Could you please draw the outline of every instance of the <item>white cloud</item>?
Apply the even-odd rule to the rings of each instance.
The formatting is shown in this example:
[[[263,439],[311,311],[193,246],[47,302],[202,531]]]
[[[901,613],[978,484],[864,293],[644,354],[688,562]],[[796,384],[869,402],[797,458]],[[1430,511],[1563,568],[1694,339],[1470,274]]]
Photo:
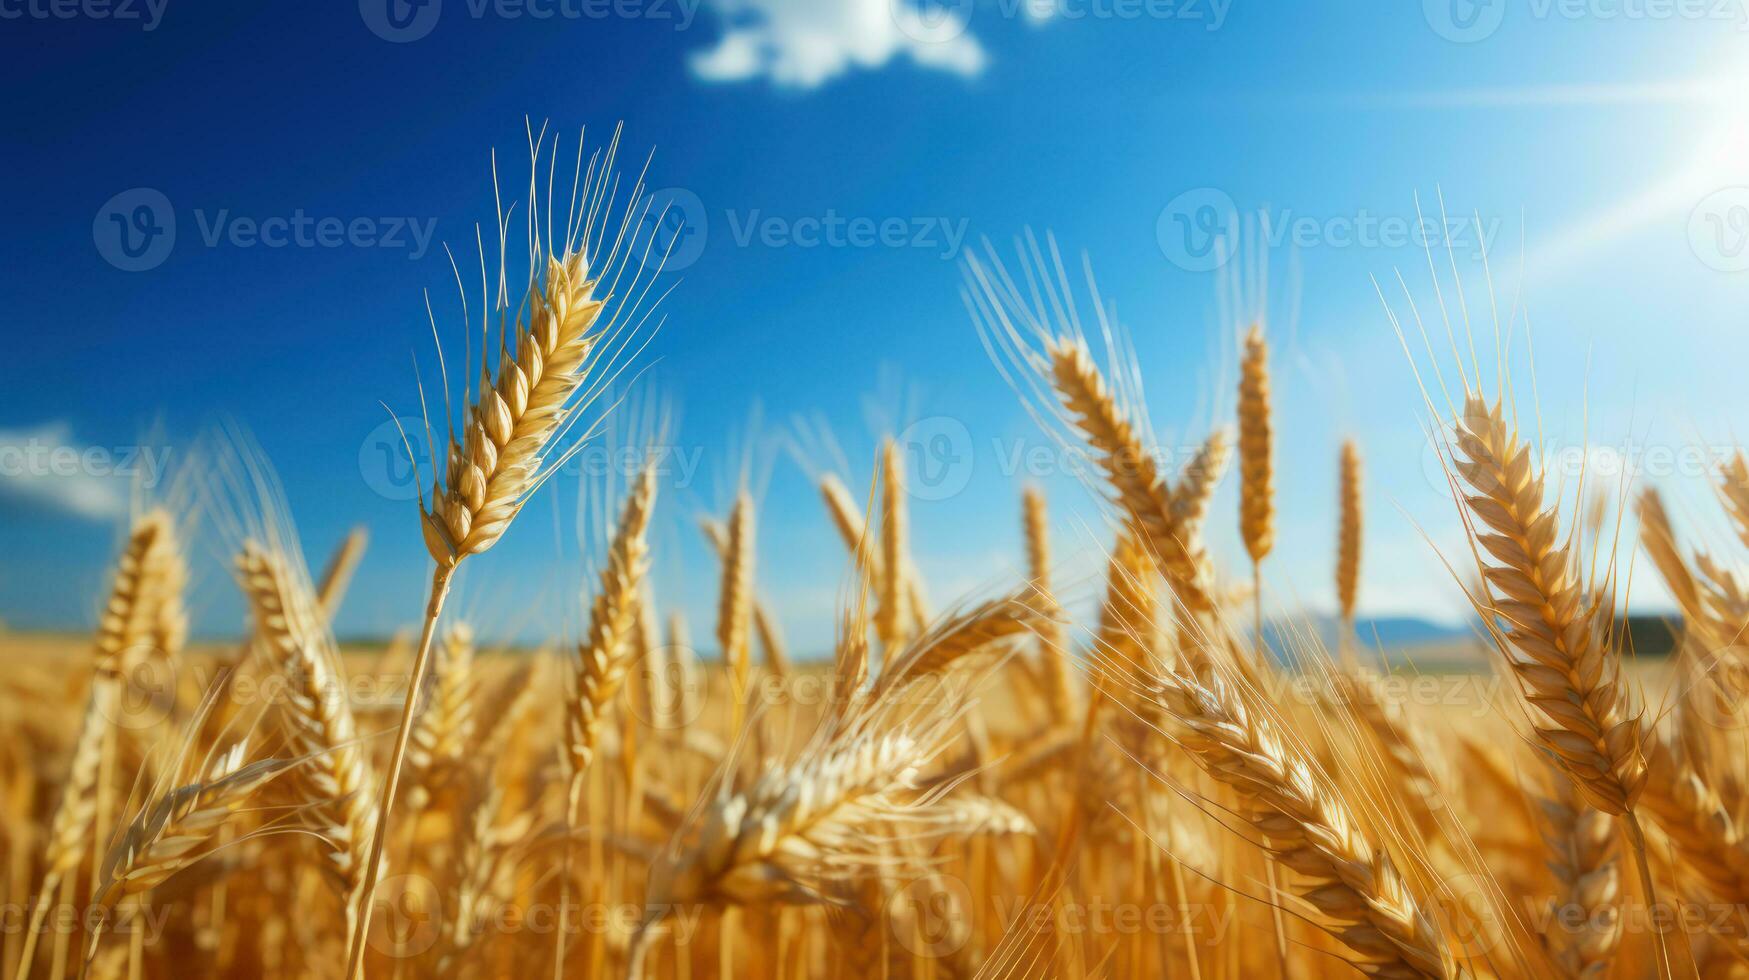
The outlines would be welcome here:
[[[988,61],[979,40],[968,33],[965,13],[971,5],[928,0],[929,7],[918,7],[910,0],[707,0],[726,27],[716,46],[693,54],[689,65],[695,75],[706,82],[732,82],[764,77],[781,86],[812,89],[855,68],[876,69],[897,57],[906,57],[921,66],[967,76],[978,74]]]
[[[16,431],[0,430],[0,493],[29,501],[79,517],[101,521],[127,513],[131,475],[136,472],[149,476],[142,468],[150,465],[155,470],[160,462],[150,447],[126,447],[114,448],[81,446],[70,441],[70,427],[63,423],[53,423],[30,430]]]

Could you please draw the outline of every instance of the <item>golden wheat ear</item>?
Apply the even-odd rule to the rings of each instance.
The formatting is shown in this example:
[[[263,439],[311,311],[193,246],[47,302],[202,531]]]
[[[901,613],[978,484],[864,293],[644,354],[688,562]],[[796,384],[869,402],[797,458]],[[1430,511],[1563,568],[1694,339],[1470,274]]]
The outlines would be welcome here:
[[[1290,888],[1324,918],[1320,925],[1347,947],[1349,961],[1366,974],[1385,977],[1456,977],[1464,975],[1432,918],[1421,907],[1387,853],[1370,841],[1338,792],[1294,746],[1275,731],[1273,723],[1247,705],[1243,696],[1216,672],[1200,680],[1184,674],[1164,672],[1154,692],[1160,710],[1171,720],[1175,741],[1189,751],[1209,776],[1235,790],[1245,804],[1244,811],[1272,858],[1301,876]]]
[[[1085,337],[1075,298],[1053,240],[1047,238],[1048,257],[1028,235],[1021,254],[1025,286],[1017,284],[992,249],[965,260],[962,299],[994,363],[1047,436],[1071,453],[1090,448],[1102,482],[1088,487],[1116,504],[1120,525],[1136,527],[1149,554],[1167,580],[1178,603],[1193,612],[1211,609],[1206,563],[1189,516],[1175,514],[1141,389],[1141,375],[1120,329],[1108,319],[1089,270],[1086,276],[1109,365],[1103,369]]]
[[[1536,734],[1595,806],[1613,814],[1628,814],[1646,781],[1642,717],[1621,674],[1619,653],[1613,645],[1614,590],[1587,590],[1580,557],[1562,533],[1559,511],[1545,501],[1544,479],[1533,461],[1531,450],[1504,416],[1501,405],[1472,392],[1457,423],[1452,465],[1464,489],[1460,496],[1487,590],[1484,610],[1498,625],[1494,638],[1525,699],[1543,717]]]
[[[458,563],[486,550],[499,540],[534,492],[586,444],[600,418],[566,448],[559,448],[582,412],[608,390],[649,341],[649,318],[662,297],[650,295],[674,238],[658,249],[655,237],[638,235],[651,209],[641,173],[623,202],[614,165],[619,135],[583,169],[581,133],[570,203],[561,231],[554,238],[552,188],[559,150],[555,136],[542,181],[542,154],[548,151],[544,126],[539,136],[530,133],[527,254],[530,258],[525,304],[513,319],[502,287],[493,308],[498,326],[496,366],[488,365],[490,315],[481,315],[481,351],[477,383],[470,377],[459,421],[450,413],[446,378],[444,396],[445,446],[428,502],[422,494],[419,504],[422,536],[434,567],[409,688],[380,792],[381,820],[372,838],[363,886],[355,906],[356,927],[349,938],[347,979],[358,980],[364,971],[365,943],[393,805],[435,632]],[[501,209],[497,223],[501,254],[509,227]],[[426,438],[435,446],[428,417]]]

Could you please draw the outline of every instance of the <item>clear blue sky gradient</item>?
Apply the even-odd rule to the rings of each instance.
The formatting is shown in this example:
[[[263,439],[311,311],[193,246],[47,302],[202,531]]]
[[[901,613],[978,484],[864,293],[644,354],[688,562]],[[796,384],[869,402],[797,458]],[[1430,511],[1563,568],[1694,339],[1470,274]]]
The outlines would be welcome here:
[[[1233,0],[1217,30],[1200,7],[1176,17],[1062,16],[1035,23],[1001,2],[973,6],[968,30],[985,56],[980,71],[944,71],[901,56],[810,85],[702,78],[689,61],[770,4],[730,17],[708,2],[687,27],[650,17],[476,17],[454,0],[425,37],[391,44],[370,30],[358,5],[169,1],[155,29],[112,19],[43,17],[21,0],[2,0],[0,46],[7,269],[0,284],[8,372],[0,391],[0,430],[16,434],[61,424],[77,446],[129,446],[159,423],[179,445],[228,416],[246,424],[280,474],[307,551],[317,563],[350,524],[368,524],[374,541],[337,632],[382,635],[417,617],[425,573],[413,502],[385,497],[365,464],[386,414],[418,411],[412,355],[433,364],[422,294],[431,289],[453,357],[462,343],[441,248],[207,246],[200,225],[217,217],[414,218],[470,251],[474,224],[492,218],[489,153],[495,147],[512,192],[526,157],[523,117],[602,135],[624,119],[627,166],[655,147],[650,185],[695,193],[706,217],[703,252],[678,277],[648,375],[682,407],[681,449],[704,454],[689,486],[668,485],[657,535],[658,582],[706,637],[715,571],[694,527],[700,514],[724,510],[755,420],[766,438],[817,412],[844,445],[857,489],[867,482],[877,435],[869,416],[963,426],[973,452],[959,493],[913,502],[914,550],[938,601],[1009,580],[1018,565],[1018,475],[1004,461],[1014,445],[1045,445],[993,366],[961,306],[959,261],[938,234],[922,248],[738,240],[737,229],[762,218],[939,221],[1009,247],[1025,227],[1052,231],[1077,266],[1084,251],[1135,342],[1162,438],[1193,439],[1231,411],[1236,322],[1216,302],[1235,266],[1205,272],[1172,242],[1211,199],[1294,228],[1269,255],[1269,314],[1277,352],[1281,530],[1268,581],[1283,604],[1329,608],[1337,442],[1352,433],[1368,454],[1367,610],[1452,619],[1462,601],[1433,546],[1454,554],[1455,511],[1429,472],[1420,395],[1375,287],[1403,314],[1398,269],[1426,314],[1435,300],[1422,251],[1391,236],[1442,195],[1454,215],[1477,214],[1492,236],[1496,294],[1530,310],[1543,434],[1554,445],[1717,445],[1744,415],[1749,276],[1735,264],[1749,218],[1749,159],[1745,16],[1629,16],[1616,3],[1292,4]],[[118,528],[0,484],[0,621],[34,628],[92,622]],[[459,606],[490,632],[552,633],[575,623],[587,565],[577,544],[577,497],[594,485],[562,475],[464,583]],[[754,452],[762,497],[759,580],[798,648],[828,644],[845,561],[808,478],[786,455]],[[115,194],[155,188],[175,211],[178,237],[167,259],[147,271],[121,271],[99,251],[93,225]],[[197,610],[202,633],[236,633],[242,621],[218,548],[202,545]],[[1062,554],[1098,547],[1093,500],[1070,478],[1048,475]],[[1700,475],[1670,476],[1688,526],[1719,526]],[[1243,574],[1229,485],[1212,525],[1224,569]],[[1458,251],[1475,315],[1487,304],[1472,249]],[[1066,575],[1094,589],[1097,562],[1066,559]],[[1514,361],[1527,407],[1529,364],[1521,349]],[[1486,37],[1454,42],[1473,13]],[[1662,598],[1643,575],[1633,585],[1654,608]]]

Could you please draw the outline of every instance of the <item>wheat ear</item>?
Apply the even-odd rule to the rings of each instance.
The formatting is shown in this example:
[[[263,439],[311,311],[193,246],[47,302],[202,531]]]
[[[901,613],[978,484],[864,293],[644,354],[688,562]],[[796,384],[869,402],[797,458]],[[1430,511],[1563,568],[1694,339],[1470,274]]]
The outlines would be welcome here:
[[[1749,547],[1749,460],[1739,449],[1722,465],[1718,487],[1719,495],[1738,535],[1745,547]]]
[[[644,579],[649,563],[647,532],[656,497],[656,471],[647,466],[626,500],[591,609],[588,631],[579,645],[571,695],[566,701],[568,782],[565,827],[574,827],[578,820],[584,786],[606,711],[625,681],[635,651],[632,643]],[[571,853],[567,836],[563,885],[565,890],[555,942],[554,975],[563,976]]]
[[[361,980],[376,883],[394,801],[436,627],[458,563],[492,547],[539,486],[557,469],[544,458],[563,438],[579,408],[592,402],[641,348],[638,339],[650,311],[641,308],[666,255],[655,255],[653,238],[636,254],[636,229],[651,208],[641,178],[632,184],[627,205],[615,216],[619,185],[612,166],[619,137],[592,160],[586,177],[573,179],[571,208],[556,241],[542,241],[538,169],[545,142],[544,128],[538,140],[530,133],[528,253],[532,267],[522,313],[511,322],[501,291],[495,376],[488,377],[488,357],[480,359],[477,391],[463,408],[460,439],[449,433],[442,471],[434,476],[429,503],[420,496],[421,531],[434,568],[409,686],[381,791],[381,821],[372,839],[355,931],[349,940],[347,980]],[[551,235],[552,166],[548,166],[546,230]],[[607,296],[597,298],[597,287],[605,284]],[[506,228],[500,216],[500,242]]]
[[[459,622],[451,625],[434,652],[432,672],[434,676],[424,707],[416,718],[408,750],[408,762],[412,769],[408,796],[417,811],[427,805],[435,792],[466,758],[476,730],[475,702],[478,692],[478,678],[474,669],[475,637],[472,626]]]
[[[1745,841],[1730,809],[1693,767],[1682,752],[1664,739],[1655,739],[1651,746],[1650,777],[1639,802],[1671,843],[1676,857],[1689,872],[1697,876],[1704,894],[1711,901],[1737,903],[1749,896],[1749,842]]]
[[[1177,723],[1176,739],[1211,777],[1235,789],[1247,805],[1247,817],[1275,859],[1307,879],[1293,890],[1325,917],[1325,928],[1351,950],[1351,962],[1361,971],[1377,977],[1453,977],[1461,975],[1435,925],[1420,908],[1387,854],[1368,841],[1344,802],[1310,761],[1276,734],[1271,723],[1250,709],[1221,676],[1211,673],[1205,682],[1170,671],[1162,676],[1155,692],[1160,708]]]
[[[92,925],[81,977],[97,955],[109,912],[124,897],[148,890],[212,853],[226,842],[221,833],[252,801],[261,788],[298,764],[300,760],[274,758],[244,764],[246,744],[240,743],[208,762],[207,771],[199,780],[167,790],[144,805],[136,817],[123,828],[104,859],[92,902],[105,915]]]
[[[1152,558],[1161,569],[1181,603],[1191,610],[1210,609],[1202,557],[1196,549],[1196,543],[1173,513],[1168,488],[1155,459],[1142,444],[1137,432],[1107,385],[1084,340],[1062,336],[1047,343],[1052,381],[1066,413],[1094,449],[1099,465],[1128,521],[1139,530]]]
[[[750,650],[751,604],[755,563],[754,514],[751,496],[744,491],[737,495],[727,526],[727,541],[722,566],[717,614],[716,636],[731,686],[733,728],[739,729],[746,707],[751,671]]]
[[[585,772],[593,759],[599,732],[606,710],[622,685],[631,662],[632,640],[644,577],[650,564],[647,532],[656,497],[656,474],[653,468],[646,468],[626,500],[592,606],[588,631],[579,647],[572,694],[566,701],[569,763],[574,781]]]
[[[874,623],[876,634],[886,649],[894,649],[902,642],[909,622],[906,606],[906,589],[908,518],[903,455],[893,439],[887,438],[882,445],[882,466],[879,552],[881,556]]]
[[[317,583],[316,590],[318,604],[325,617],[332,620],[344,599],[358,565],[362,560],[369,541],[368,529],[361,525],[351,529],[331,554]]]
[[[1054,604],[1055,600],[1051,586],[1049,526],[1046,500],[1042,490],[1029,484],[1023,492],[1023,512],[1028,574],[1032,584],[1041,594]],[[1039,644],[1048,704],[1053,718],[1059,721],[1067,720],[1073,714],[1073,700],[1070,686],[1068,655],[1064,630],[1054,617],[1042,624],[1039,630]]]
[[[1058,622],[1052,602],[1029,584],[1011,595],[984,602],[956,615],[948,615],[937,625],[886,661],[873,689],[873,697],[878,698],[916,680],[942,674],[969,656],[986,652],[1003,641],[1031,635],[1049,623]]]
[[[1336,573],[1335,578],[1340,614],[1348,632],[1352,631],[1358,592],[1362,537],[1363,515],[1362,462],[1358,446],[1351,438],[1342,444],[1339,462],[1339,486],[1340,508]]]
[[[1596,807],[1617,815],[1629,813],[1646,780],[1641,718],[1621,680],[1619,660],[1608,640],[1614,609],[1603,605],[1609,594],[1586,595],[1576,556],[1560,539],[1559,513],[1544,505],[1544,484],[1528,449],[1503,418],[1500,407],[1471,394],[1459,423],[1453,465],[1470,491],[1462,499],[1476,523],[1470,526],[1489,591],[1486,611],[1500,622],[1495,638],[1525,697],[1550,723],[1535,726],[1539,737]]]
[[[1656,899],[1643,830],[1633,808],[1648,778],[1641,713],[1621,676],[1619,656],[1612,646],[1614,589],[1587,590],[1570,536],[1563,542],[1558,509],[1546,505],[1543,475],[1536,467],[1529,448],[1505,418],[1499,401],[1490,404],[1480,393],[1467,392],[1463,416],[1456,420],[1456,443],[1450,462],[1469,493],[1460,493],[1472,519],[1466,522],[1485,584],[1485,594],[1479,597],[1497,647],[1517,680],[1521,694],[1544,720],[1532,722],[1540,742],[1593,806],[1622,819],[1648,902]],[[1655,932],[1662,975],[1669,977],[1671,970],[1665,935]]]
[[[1557,777],[1557,791],[1553,797],[1539,801],[1544,823],[1544,841],[1550,853],[1549,867],[1557,882],[1556,911],[1543,938],[1553,957],[1571,980],[1600,980],[1608,974],[1623,932],[1619,905],[1624,894],[1614,822],[1610,815],[1594,808],[1580,799],[1570,780]]]
[[[1268,344],[1259,325],[1253,325],[1244,339],[1237,410],[1239,423],[1239,461],[1241,485],[1240,528],[1246,550],[1254,563],[1260,563],[1271,551],[1274,543],[1273,444]]]
[[[27,977],[50,896],[94,849],[90,842],[107,840],[108,789],[104,784],[120,718],[122,687],[135,668],[151,656],[157,642],[180,638],[166,635],[181,615],[180,593],[186,575],[176,543],[175,522],[167,510],[155,507],[136,516],[117,561],[109,593],[100,614],[93,642],[93,678],[72,754],[69,772],[50,822],[44,857],[45,871],[40,903],[27,932],[19,967],[19,977]]]
[[[1200,534],[1214,493],[1224,475],[1231,457],[1230,436],[1225,427],[1215,427],[1181,473],[1178,483],[1173,487],[1169,497],[1171,512],[1181,528],[1180,533],[1192,541]]]
[[[790,674],[788,654],[775,616],[756,592],[752,598],[752,628],[759,641],[767,668],[780,677]],[[701,522],[701,527],[720,562],[725,560],[728,552],[728,531],[720,522],[707,519]]]
[[[247,540],[237,560],[237,578],[250,604],[257,642],[271,662],[288,680],[280,711],[289,745],[311,760],[298,771],[313,801],[309,811],[311,821],[333,848],[324,867],[344,905],[348,927],[356,926],[357,901],[364,884],[370,839],[381,823],[374,794],[376,784],[338,671],[336,650],[300,570],[291,566],[286,555]]]

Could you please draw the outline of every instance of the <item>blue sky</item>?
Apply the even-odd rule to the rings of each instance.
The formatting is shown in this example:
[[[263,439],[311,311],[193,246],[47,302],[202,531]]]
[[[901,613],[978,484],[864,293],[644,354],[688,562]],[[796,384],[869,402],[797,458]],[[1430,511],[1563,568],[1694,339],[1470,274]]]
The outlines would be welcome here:
[[[338,631],[383,634],[416,617],[424,574],[413,506],[379,460],[385,410],[418,412],[412,357],[434,362],[423,294],[433,293],[446,346],[462,343],[441,243],[467,248],[492,213],[491,150],[512,186],[526,160],[524,117],[601,138],[623,119],[626,166],[656,149],[648,181],[703,220],[646,362],[683,419],[677,445],[698,468],[669,482],[657,546],[658,580],[706,636],[714,570],[693,525],[722,509],[749,454],[762,496],[760,582],[798,648],[827,643],[844,561],[803,469],[765,444],[805,416],[832,429],[861,488],[882,427],[965,436],[958,492],[913,503],[914,551],[937,600],[1002,583],[1015,572],[1020,449],[1045,445],[987,357],[959,301],[959,255],[985,235],[1004,251],[1025,227],[1051,231],[1076,263],[1084,252],[1137,346],[1161,439],[1187,443],[1230,414],[1236,317],[1218,301],[1240,266],[1205,267],[1198,237],[1229,213],[1270,215],[1267,306],[1277,354],[1282,526],[1267,577],[1283,603],[1328,608],[1336,444],[1352,433],[1368,455],[1369,522],[1362,605],[1372,612],[1454,618],[1462,601],[1426,539],[1450,549],[1456,514],[1429,472],[1421,399],[1374,282],[1400,315],[1436,297],[1413,232],[1418,207],[1459,220],[1455,252],[1473,314],[1487,308],[1476,241],[1489,243],[1499,307],[1529,311],[1543,432],[1552,447],[1718,448],[1749,401],[1741,382],[1749,303],[1749,16],[1739,3],[1467,0],[1327,5],[1101,0],[911,4],[910,0],[433,0],[329,4],[0,0],[0,70],[8,243],[0,318],[14,360],[0,402],[0,621],[39,628],[90,623],[115,543],[127,447],[179,448],[226,417],[246,425],[280,473],[306,549],[316,562],[352,523],[369,525],[374,543]],[[598,484],[563,474],[463,584],[459,606],[493,631],[573,621],[586,566],[578,544],[578,499]],[[1064,555],[1096,544],[1092,500],[1052,462],[1034,473],[1052,493]],[[213,635],[241,628],[218,548],[202,546],[198,628]],[[1690,528],[1718,528],[1703,476],[1645,459]],[[130,256],[117,237],[142,205],[175,216],[175,239]],[[1211,530],[1225,569],[1242,574],[1228,487]],[[271,246],[258,231],[302,220],[347,231]],[[53,447],[90,451],[68,476],[46,461]],[[1097,563],[1065,557],[1064,576],[1092,587]],[[1642,575],[1633,588],[1651,608],[1663,599]]]

